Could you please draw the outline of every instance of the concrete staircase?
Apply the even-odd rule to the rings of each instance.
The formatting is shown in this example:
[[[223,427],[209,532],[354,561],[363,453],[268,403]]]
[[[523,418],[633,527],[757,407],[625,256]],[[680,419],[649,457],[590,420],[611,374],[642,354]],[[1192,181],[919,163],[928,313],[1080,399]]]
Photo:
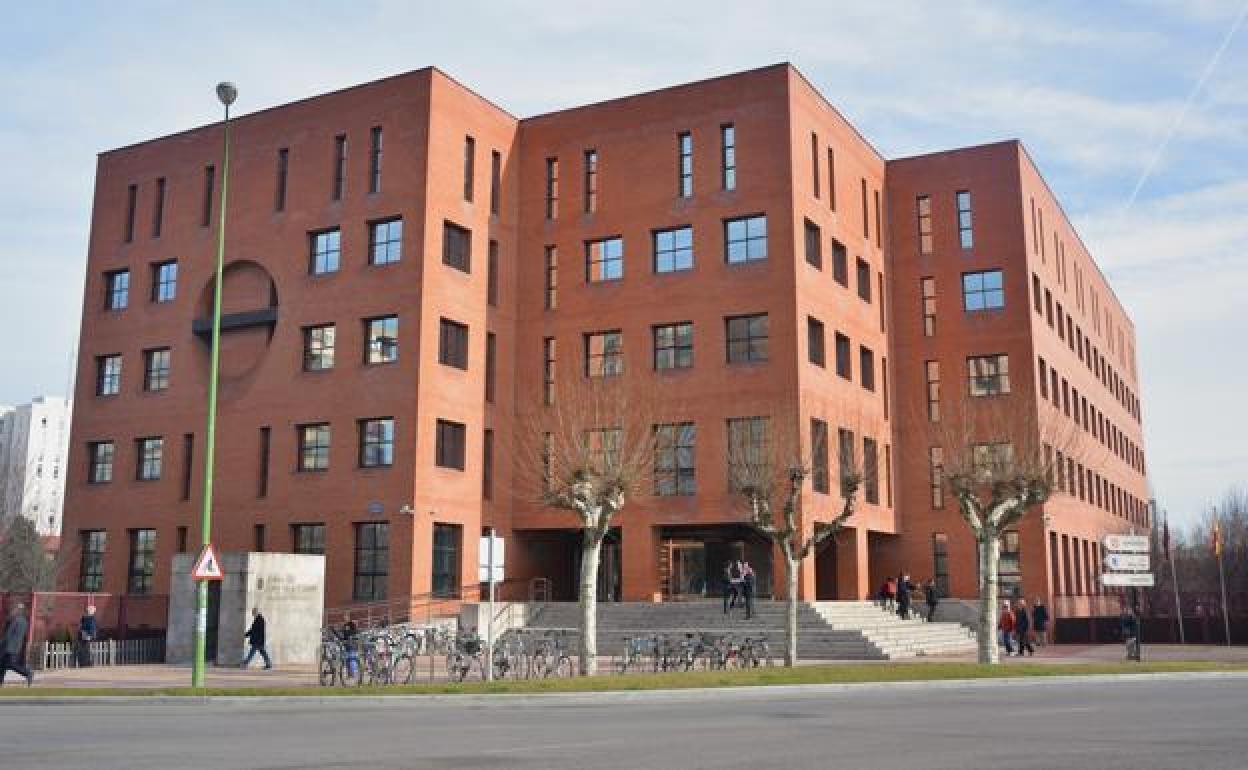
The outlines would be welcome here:
[[[836,601],[798,604],[798,656],[808,660],[882,660],[974,652],[975,637],[958,623],[929,623],[919,620],[904,620],[869,601]],[[786,607],[783,601],[757,600],[753,619],[747,621],[739,608],[725,616],[719,600],[658,603],[599,603],[598,644],[600,655],[620,654],[626,637],[693,632],[728,633],[741,637],[766,633],[774,654],[782,654]],[[537,607],[526,625],[535,629],[576,629],[578,610],[576,603],[556,602]]]

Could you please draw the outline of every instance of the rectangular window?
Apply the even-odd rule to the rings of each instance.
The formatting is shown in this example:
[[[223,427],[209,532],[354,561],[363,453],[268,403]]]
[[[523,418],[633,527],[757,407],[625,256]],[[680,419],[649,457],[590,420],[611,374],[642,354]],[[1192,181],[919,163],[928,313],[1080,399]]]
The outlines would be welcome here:
[[[374,467],[385,467],[393,465],[394,453],[394,419],[389,417],[364,419],[359,421],[359,466],[363,468]]]
[[[964,309],[969,312],[1004,309],[1004,300],[1002,270],[991,270],[962,274]]]
[[[449,524],[435,523],[433,527],[432,548],[432,592],[435,597],[451,598],[458,597],[460,593],[459,589],[461,565],[462,526]]]
[[[383,134],[381,126],[375,126],[370,131],[370,153],[369,192],[375,194],[381,192],[382,155],[383,151]]]
[[[548,310],[556,309],[557,304],[558,262],[556,246],[548,245],[544,248],[545,264],[544,307]]]
[[[1021,549],[1019,533],[1015,531],[1006,531],[1000,538],[999,574],[1000,596],[1009,597],[1021,596],[1022,589],[1021,578]]]
[[[482,455],[482,499],[487,500],[493,499],[493,458],[494,430],[486,429],[483,434]]]
[[[299,453],[297,465],[297,471],[324,471],[329,469],[331,434],[331,426],[327,423],[301,425],[297,428]]]
[[[137,185],[132,184],[127,187],[127,205],[124,236],[124,240],[127,244],[133,241],[135,219],[137,203]]]
[[[879,299],[878,303],[879,313],[879,328],[881,332],[885,332],[886,300],[884,289],[884,277],[882,272],[877,272],[877,292]]]
[[[946,533],[932,533],[933,577],[938,597],[948,597],[950,593],[950,585],[948,561],[948,539]]]
[[[495,150],[491,152],[491,176],[490,209],[491,214],[496,215],[500,213],[501,181],[502,166],[501,165],[501,153]]]
[[[331,200],[337,201],[342,199],[344,191],[345,183],[347,152],[347,138],[344,133],[335,137],[334,148],[333,181],[331,193]]]
[[[848,262],[847,250],[844,244],[834,238],[831,243],[832,251],[832,255],[833,277],[836,282],[847,288],[849,283]]]
[[[102,396],[117,395],[120,391],[120,387],[122,363],[122,357],[119,353],[96,357],[96,396]]]
[[[386,316],[369,319],[365,319],[365,363],[372,364],[397,362],[398,354],[398,316]]]
[[[815,492],[826,494],[830,492],[829,468],[828,426],[827,422],[813,417],[810,424],[811,436],[811,467],[812,487]]]
[[[622,279],[624,259],[622,237],[612,237],[603,239],[587,241],[585,246],[586,252],[586,282],[592,283],[617,280]]]
[[[864,501],[871,504],[878,504],[880,500],[879,493],[878,445],[875,439],[868,437],[863,437],[863,475]]]
[[[823,322],[808,316],[807,322],[808,338],[808,359],[810,363],[822,367],[826,366],[825,344],[825,328]]]
[[[941,418],[940,368],[938,360],[927,360],[925,364],[927,410],[929,422],[939,422]]]
[[[862,223],[862,231],[864,239],[869,239],[869,219],[868,190],[865,178],[860,178],[860,183]]]
[[[388,524],[384,522],[356,523],[355,528],[355,545],[353,579],[353,599],[359,601],[385,600],[387,593],[388,571],[389,558]]]
[[[289,148],[279,148],[277,156],[274,207],[276,211],[280,212],[285,210],[286,202],[287,184],[289,167]]]
[[[727,363],[759,362],[768,360],[768,317],[766,313],[726,318]]]
[[[931,199],[929,195],[921,195],[916,197],[916,206],[918,222],[919,250],[920,255],[931,255],[933,247]]]
[[[156,529],[151,529],[129,529],[130,545],[127,587],[128,594],[143,595],[151,593],[156,565]]]
[[[838,376],[848,380],[852,380],[852,375],[851,344],[849,338],[838,331],[835,336],[836,369]]]
[[[657,496],[691,496],[696,494],[695,461],[696,428],[693,422],[674,424],[655,425],[654,493]]]
[[[818,269],[822,269],[821,239],[822,240],[820,227],[809,220],[805,220],[804,224],[805,244],[805,256],[807,263]]]
[[[471,234],[469,230],[445,220],[444,224],[443,255],[442,260],[444,264],[467,273],[471,272]]]
[[[97,441],[88,443],[89,466],[88,475],[88,483],[107,483],[112,481],[113,475],[113,466],[115,450],[113,441]]]
[[[166,179],[162,177],[156,180],[156,194],[153,212],[152,227],[152,234],[153,238],[159,238],[162,232],[164,208],[166,188]]]
[[[106,290],[105,303],[105,308],[109,310],[118,310],[125,309],[128,305],[128,293],[130,281],[130,270],[118,270],[105,273],[105,286]]]
[[[689,322],[653,326],[654,370],[680,369],[691,368],[693,364],[693,324]]]
[[[585,431],[585,451],[588,456],[588,464],[601,475],[610,473],[620,468],[622,430],[617,428],[607,428],[605,429],[594,429]]]
[[[487,304],[493,307],[498,306],[499,296],[499,246],[496,240],[490,239],[488,243],[487,258]]]
[[[461,471],[465,469],[466,441],[466,429],[464,424],[440,419],[436,421],[435,464],[439,467],[454,469]]]
[[[856,263],[856,272],[857,292],[859,297],[866,302],[871,302],[871,272],[869,264],[861,258],[857,258]]]
[[[862,387],[869,391],[875,391],[875,374],[874,355],[872,350],[864,346],[860,346],[860,375]]]
[[[169,348],[158,348],[144,351],[144,390],[150,392],[166,390],[169,386],[170,368],[170,358],[171,352]]]
[[[819,170],[820,159],[817,133],[811,132],[811,162],[813,195],[817,199],[821,197],[820,182],[820,168]]]
[[[1032,290],[1034,307],[1037,314],[1043,316],[1043,305],[1041,285],[1040,280],[1037,275],[1033,273],[1032,278]]]
[[[194,434],[186,432],[183,436],[182,463],[182,481],[181,500],[190,500],[193,475],[194,443]]]
[[[738,490],[743,482],[756,481],[761,474],[766,471],[769,418],[764,417],[727,418],[728,475],[730,488]]]
[[[838,456],[839,484],[843,490],[849,477],[849,476],[857,470],[857,462],[855,456],[855,437],[853,432],[844,428],[838,428]]]
[[[1038,357],[1039,383],[1039,388],[1041,397],[1047,400],[1049,398],[1048,377],[1048,373],[1047,366],[1043,357]]]
[[[931,337],[935,335],[936,311],[936,286],[934,277],[923,277],[921,281],[921,289],[923,318],[924,336]]]
[[[1008,370],[1008,354],[995,354],[993,355],[967,357],[970,396],[976,397],[1000,395],[1010,393],[1010,386]]]
[[[152,290],[151,297],[152,301],[158,303],[169,302],[175,299],[177,286],[177,260],[170,260],[152,265]]]
[[[253,528],[254,551],[262,553],[265,551],[266,541],[266,529],[264,524],[255,524]]]
[[[827,150],[828,172],[829,206],[832,211],[836,211],[836,186],[835,155],[834,150],[830,145]]]
[[[339,268],[341,243],[339,228],[334,228],[326,231],[310,233],[309,273],[313,275],[319,275],[337,272]]]
[[[653,268],[656,273],[665,273],[693,269],[693,227],[686,226],[667,230],[655,231],[653,235]]]
[[[585,213],[596,213],[598,202],[598,152],[594,149],[584,151],[584,194],[583,207]]]
[[[485,367],[484,375],[485,401],[492,404],[495,399],[496,361],[497,344],[496,335],[492,332],[487,332],[486,338]]]
[[[383,265],[397,262],[401,260],[402,246],[403,222],[400,217],[369,224],[369,262],[373,265]]]
[[[545,215],[547,220],[555,220],[558,216],[559,186],[559,162],[557,158],[551,157],[546,159],[545,196]]]
[[[543,341],[544,356],[543,367],[543,403],[548,406],[553,405],[555,398],[556,357],[557,355],[556,338],[547,336]]]
[[[461,369],[467,370],[468,364],[469,326],[442,317],[440,321],[439,352],[439,363]]]
[[[208,227],[211,223],[213,209],[213,205],[215,182],[215,166],[209,165],[204,168],[203,191],[203,197],[201,203],[201,227]]]
[[[882,247],[882,222],[882,208],[880,190],[873,191],[874,201],[874,220],[876,236],[876,242],[877,248]]]
[[[767,223],[765,215],[752,216],[726,220],[724,224],[725,230],[725,259],[730,264],[737,264],[767,258]]]
[[[1013,457],[1013,451],[1011,443],[983,443],[971,445],[971,452],[972,466],[977,477],[982,481],[1002,480],[1009,475]]]
[[[888,361],[887,357],[882,357],[881,360],[880,370],[882,383],[882,395],[883,415],[885,422],[889,419],[890,407],[889,388]]]
[[[463,199],[468,202],[473,202],[474,193],[475,161],[475,139],[471,136],[465,136],[464,145],[463,174]]]
[[[685,198],[693,197],[693,148],[692,137],[689,132],[678,133],[678,197]]]
[[[624,365],[622,345],[622,332],[618,330],[584,334],[585,371],[586,377],[605,377],[622,375]]]
[[[292,524],[292,551],[297,554],[306,554],[323,555],[325,551],[325,524]]]
[[[931,503],[932,508],[941,510],[944,506],[944,488],[943,469],[944,458],[942,446],[929,447],[929,480]]]
[[[159,437],[148,437],[135,440],[137,457],[136,470],[136,479],[142,481],[152,481],[161,479],[163,455],[163,439]]]
[[[731,124],[725,124],[720,127],[721,141],[721,188],[726,191],[731,191],[736,189],[735,127]]]
[[[332,369],[334,365],[335,339],[336,328],[334,324],[325,324],[304,328],[303,371],[319,371]]]
[[[958,226],[960,244],[962,249],[971,249],[973,245],[972,222],[971,195],[969,191],[958,191],[955,196],[957,208]]]
[[[102,590],[105,552],[106,548],[107,532],[103,530],[85,530],[80,532],[81,552],[80,577],[78,591],[83,592],[98,592]]]

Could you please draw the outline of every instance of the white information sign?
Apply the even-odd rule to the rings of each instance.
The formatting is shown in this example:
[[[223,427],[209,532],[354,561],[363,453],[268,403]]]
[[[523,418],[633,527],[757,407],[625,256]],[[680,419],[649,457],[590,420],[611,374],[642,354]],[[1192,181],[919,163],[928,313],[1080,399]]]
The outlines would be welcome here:
[[[489,582],[492,578],[495,583],[504,582],[504,539],[494,535],[488,535],[480,537],[479,550],[479,582]]]
[[[1104,559],[1104,564],[1107,569],[1115,571],[1148,571],[1150,567],[1150,555],[1146,553],[1128,553],[1106,552]]]
[[[1129,587],[1152,587],[1154,584],[1154,577],[1152,573],[1103,573],[1101,577],[1102,583],[1106,586]]]
[[[1148,535],[1106,535],[1103,542],[1106,551],[1126,553],[1150,553],[1150,541]]]

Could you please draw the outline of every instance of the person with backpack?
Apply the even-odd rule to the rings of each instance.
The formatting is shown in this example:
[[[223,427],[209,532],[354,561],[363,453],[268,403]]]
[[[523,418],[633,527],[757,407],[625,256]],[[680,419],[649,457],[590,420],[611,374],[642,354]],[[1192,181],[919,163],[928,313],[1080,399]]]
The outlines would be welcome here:
[[[1005,647],[1006,656],[1013,654],[1012,637],[1015,627],[1015,618],[1008,601],[1005,601],[999,617],[997,627],[999,634],[1001,645]]]

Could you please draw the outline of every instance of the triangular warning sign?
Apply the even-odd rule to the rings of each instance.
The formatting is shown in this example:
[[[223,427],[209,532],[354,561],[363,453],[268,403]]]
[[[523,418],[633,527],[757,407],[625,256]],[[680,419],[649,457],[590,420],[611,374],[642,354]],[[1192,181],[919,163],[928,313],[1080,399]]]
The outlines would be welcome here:
[[[191,580],[223,580],[223,574],[219,560],[211,544],[204,545],[191,571]]]

